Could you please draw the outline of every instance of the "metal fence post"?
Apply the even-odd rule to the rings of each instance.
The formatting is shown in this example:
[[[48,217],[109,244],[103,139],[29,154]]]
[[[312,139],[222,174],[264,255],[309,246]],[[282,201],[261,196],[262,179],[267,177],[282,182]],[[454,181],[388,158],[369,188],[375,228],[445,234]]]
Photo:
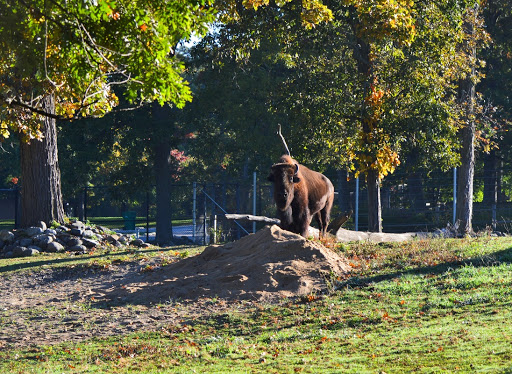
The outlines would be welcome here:
[[[497,204],[492,204],[492,225],[493,231],[496,231],[497,221]]]
[[[355,197],[355,231],[358,231],[359,217],[359,177],[356,178]]]
[[[253,174],[253,215],[256,216],[257,212],[257,208],[256,210],[257,204],[256,198],[257,192],[257,187],[256,182],[257,174],[255,171]],[[253,233],[257,232],[256,231],[256,222],[253,222],[252,229]]]
[[[150,200],[149,195],[149,191],[147,191],[146,194],[146,242],[149,242],[149,213],[150,209],[149,206]]]
[[[193,232],[192,234],[194,244],[196,241],[196,214],[197,194],[197,183],[195,182],[193,182],[193,210],[192,214],[193,226]]]
[[[14,228],[17,229],[19,225],[19,189],[17,185],[14,188],[15,207],[14,208],[15,213],[14,222]]]
[[[453,170],[453,225],[455,225],[456,221],[456,217],[457,197],[457,170],[456,166]]]
[[[87,197],[88,193],[87,192],[88,187],[86,185],[84,188],[84,221],[87,221]]]

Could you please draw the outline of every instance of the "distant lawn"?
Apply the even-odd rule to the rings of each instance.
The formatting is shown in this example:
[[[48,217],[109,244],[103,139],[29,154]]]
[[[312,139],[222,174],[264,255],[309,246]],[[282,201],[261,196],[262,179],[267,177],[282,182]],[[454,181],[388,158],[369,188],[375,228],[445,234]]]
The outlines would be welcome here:
[[[0,230],[10,230],[14,228],[14,220],[0,220]]]
[[[123,217],[88,217],[88,222],[93,225],[97,225],[104,226],[111,229],[116,229],[123,228],[124,224],[124,220]],[[0,220],[0,230],[7,229],[5,230],[10,230],[14,229],[14,220]],[[192,219],[178,219],[172,221],[174,226],[188,225],[192,224]],[[147,223],[145,217],[136,217],[136,227],[145,228]],[[149,225],[151,227],[156,227],[156,222],[154,218],[150,218]]]

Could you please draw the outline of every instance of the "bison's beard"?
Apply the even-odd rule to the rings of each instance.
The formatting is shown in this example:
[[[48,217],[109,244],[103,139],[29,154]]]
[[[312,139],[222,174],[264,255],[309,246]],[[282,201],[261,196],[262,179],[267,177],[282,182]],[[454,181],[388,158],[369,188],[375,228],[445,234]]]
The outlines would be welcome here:
[[[279,210],[284,212],[285,211],[289,209],[292,201],[293,200],[293,196],[292,198],[286,199],[276,199],[276,206],[278,209]]]

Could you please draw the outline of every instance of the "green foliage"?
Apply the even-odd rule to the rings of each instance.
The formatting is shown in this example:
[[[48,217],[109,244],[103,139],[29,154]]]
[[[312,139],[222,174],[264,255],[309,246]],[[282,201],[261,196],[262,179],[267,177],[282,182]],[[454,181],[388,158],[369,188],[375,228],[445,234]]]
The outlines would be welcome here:
[[[41,114],[68,119],[79,118],[85,116],[100,116],[111,110],[119,100],[110,87],[123,84],[125,97],[131,102],[144,103],[156,100],[160,103],[172,102],[181,107],[191,99],[190,89],[180,75],[184,66],[175,56],[176,45],[181,40],[190,38],[193,32],[204,33],[208,22],[214,20],[214,12],[208,0],[191,0],[179,2],[155,1],[147,3],[119,0],[68,1],[64,7],[57,2],[37,1],[28,3],[20,1],[0,1],[0,47],[4,51],[0,58],[0,103],[2,107],[1,124],[2,138],[9,136],[9,129],[20,132],[28,139],[40,137],[38,128]],[[51,94],[57,96],[55,113],[46,112],[40,105],[41,97]]]

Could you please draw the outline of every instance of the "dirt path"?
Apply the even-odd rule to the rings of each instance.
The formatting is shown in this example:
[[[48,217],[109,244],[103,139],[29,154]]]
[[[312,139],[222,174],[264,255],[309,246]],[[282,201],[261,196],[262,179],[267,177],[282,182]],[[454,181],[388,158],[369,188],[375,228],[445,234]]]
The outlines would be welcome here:
[[[345,259],[317,243],[272,226],[228,245],[208,247],[202,254],[162,267],[146,262],[117,263],[104,268],[81,267],[45,268],[39,271],[23,271],[0,276],[0,349],[6,349],[84,340],[94,337],[104,337],[124,334],[136,331],[154,331],[214,313],[243,310],[259,303],[278,302],[283,299],[314,293],[321,293],[327,291],[326,276],[334,274],[346,273],[351,270]]]
[[[97,270],[69,269],[45,270],[36,273],[22,272],[2,278],[0,290],[0,349],[18,348],[34,345],[52,344],[69,341],[79,341],[94,337],[103,337],[124,334],[135,331],[153,331],[213,312],[221,312],[228,307],[228,303],[219,299],[215,304],[208,298],[198,299],[193,303],[165,302],[153,303],[150,294],[146,303],[134,302],[129,296],[109,298],[106,295],[118,289],[122,290],[126,287],[143,279],[146,275],[140,272],[141,265],[135,263],[113,265],[104,270]],[[244,308],[243,303],[233,303],[229,308]]]

